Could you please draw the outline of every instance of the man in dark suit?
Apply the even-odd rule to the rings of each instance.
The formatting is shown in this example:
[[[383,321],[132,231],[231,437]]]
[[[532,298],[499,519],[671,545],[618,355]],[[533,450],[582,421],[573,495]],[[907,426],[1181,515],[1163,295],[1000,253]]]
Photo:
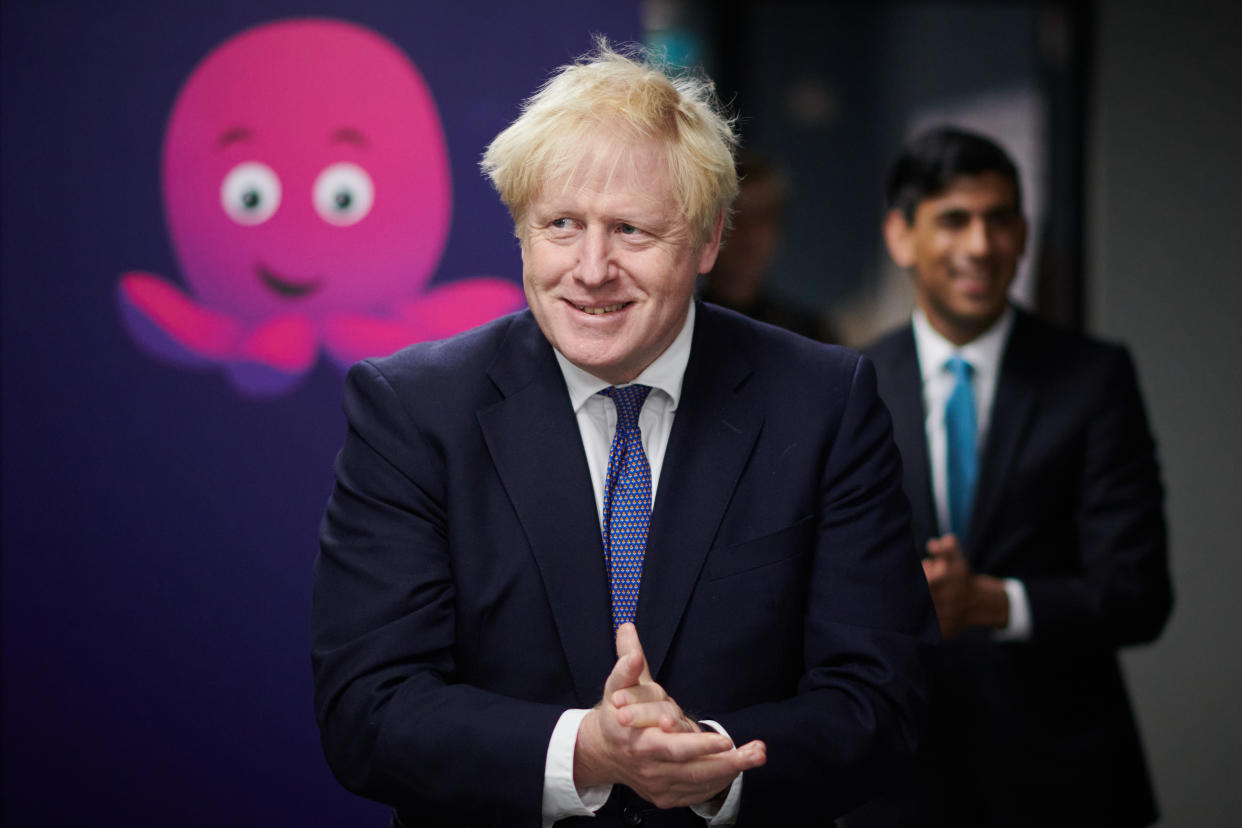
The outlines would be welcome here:
[[[447,341],[421,344],[351,369],[344,399],[349,428],[322,528],[313,599],[312,645],[317,715],[329,763],[345,787],[394,806],[394,823],[409,826],[657,825],[822,825],[881,788],[911,756],[920,734],[937,625],[911,535],[897,452],[869,361],[693,300],[695,281],[714,261],[736,186],[730,124],[714,110],[707,81],[668,77],[660,68],[601,46],[597,53],[559,71],[490,146],[482,163],[514,217],[530,308]]]
[[[736,166],[739,178],[739,192],[735,201],[728,243],[721,252],[713,269],[701,286],[700,296],[707,301],[817,340],[830,343],[838,340],[825,321],[809,310],[784,301],[772,293],[766,283],[771,275],[771,267],[777,256],[787,221],[788,183],[785,175],[777,166],[755,151],[744,149],[739,153]]]
[[[895,262],[913,275],[917,305],[912,321],[867,349],[878,369],[881,395],[892,411],[918,543],[926,548],[924,567],[946,642],[933,696],[932,723],[911,781],[848,819],[849,826],[1149,825],[1157,816],[1154,797],[1117,657],[1118,648],[1155,639],[1171,609],[1162,490],[1154,448],[1130,356],[1124,348],[1055,328],[1008,304],[1007,293],[1027,240],[1018,175],[1010,158],[992,140],[944,127],[917,136],[895,164],[888,183],[885,240]]]

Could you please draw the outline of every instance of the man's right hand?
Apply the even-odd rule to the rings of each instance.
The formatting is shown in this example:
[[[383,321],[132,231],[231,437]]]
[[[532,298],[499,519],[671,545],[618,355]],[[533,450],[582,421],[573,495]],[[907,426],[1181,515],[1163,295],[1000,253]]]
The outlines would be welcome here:
[[[574,758],[574,782],[578,788],[623,783],[660,808],[700,805],[729,787],[737,774],[765,763],[767,747],[757,740],[734,750],[729,738],[721,734],[702,730],[651,677],[634,624],[624,624],[617,630],[617,661],[605,684],[603,698],[584,719],[578,732]]]
[[[923,559],[923,566],[944,639],[952,640],[968,627],[977,626],[1004,628],[1009,622],[1009,607],[1003,581],[994,577],[973,572],[966,561],[958,539],[951,533],[929,540],[925,546],[930,557]]]

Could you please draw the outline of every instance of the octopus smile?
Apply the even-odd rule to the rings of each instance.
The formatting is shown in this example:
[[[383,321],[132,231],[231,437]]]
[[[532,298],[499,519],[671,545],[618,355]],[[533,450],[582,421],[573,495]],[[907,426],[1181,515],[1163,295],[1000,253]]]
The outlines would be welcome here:
[[[279,276],[262,264],[259,264],[257,268],[261,280],[267,287],[280,296],[293,299],[304,297],[319,289],[322,279],[302,282],[295,281]]]

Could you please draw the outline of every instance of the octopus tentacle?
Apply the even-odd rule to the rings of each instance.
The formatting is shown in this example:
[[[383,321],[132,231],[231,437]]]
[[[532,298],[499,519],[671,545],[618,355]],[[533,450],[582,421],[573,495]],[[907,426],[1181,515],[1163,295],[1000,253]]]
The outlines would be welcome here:
[[[524,295],[516,284],[497,278],[483,277],[461,280],[433,288],[399,307],[393,316],[373,316],[358,314],[340,314],[327,319],[323,329],[324,347],[334,362],[343,367],[365,358],[386,355],[415,342],[445,338],[522,307]]]

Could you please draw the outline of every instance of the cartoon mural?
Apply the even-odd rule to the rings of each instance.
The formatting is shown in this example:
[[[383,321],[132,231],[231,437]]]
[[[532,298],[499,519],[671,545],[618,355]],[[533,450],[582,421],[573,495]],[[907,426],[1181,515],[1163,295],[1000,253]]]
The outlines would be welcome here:
[[[445,141],[433,97],[414,64],[388,40],[361,26],[332,20],[288,20],[261,25],[238,34],[211,52],[193,71],[174,104],[164,140],[162,174],[166,218],[188,291],[157,275],[139,271],[123,274],[118,287],[122,318],[135,343],[152,356],[181,366],[222,367],[234,387],[251,396],[271,396],[290,390],[314,364],[321,349],[342,368],[361,358],[389,353],[412,342],[448,336],[522,306],[520,287],[501,278],[467,278],[432,287],[428,284],[444,250],[451,214],[451,187]]]

